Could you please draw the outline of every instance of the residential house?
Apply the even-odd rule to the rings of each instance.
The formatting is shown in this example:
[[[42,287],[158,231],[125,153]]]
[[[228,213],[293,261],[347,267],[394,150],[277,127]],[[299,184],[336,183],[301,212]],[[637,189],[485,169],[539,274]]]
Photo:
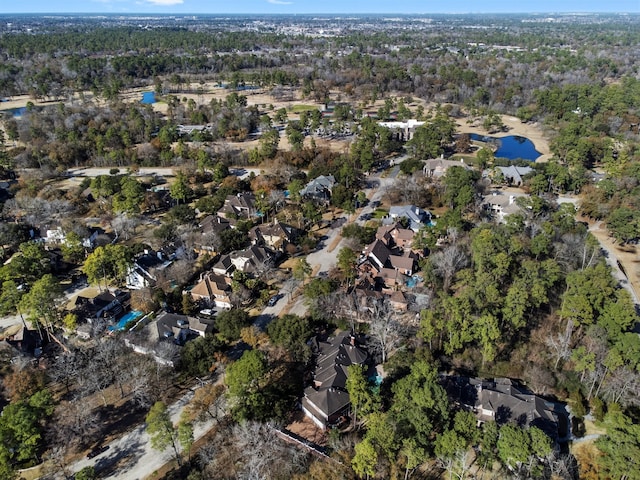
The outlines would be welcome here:
[[[408,310],[409,304],[409,300],[404,292],[400,291],[394,291],[389,297],[389,301],[392,308],[396,311],[400,312],[404,312]]]
[[[249,232],[249,237],[253,244],[266,246],[275,251],[284,251],[287,245],[294,242],[298,230],[289,225],[281,223],[277,220],[272,224],[254,226]]]
[[[61,226],[54,227],[56,228],[47,229],[44,239],[45,244],[50,245],[58,245],[62,244],[65,240],[66,236]]]
[[[376,234],[376,239],[378,239],[389,247],[396,247],[405,250],[411,250],[413,241],[415,234],[413,230],[404,228],[397,222],[390,225],[384,225],[378,228]]]
[[[468,170],[472,169],[465,163],[463,159],[459,161],[455,160],[446,160],[442,158],[437,159],[432,159],[426,160],[423,167],[423,171],[424,175],[428,177],[439,178],[446,174],[447,170],[452,167],[461,167]]]
[[[242,192],[235,195],[230,195],[226,197],[224,204],[218,212],[218,216],[231,221],[238,218],[250,219],[256,215],[255,197],[252,192]]]
[[[391,206],[389,212],[388,218],[383,223],[391,224],[396,223],[402,218],[406,218],[409,223],[408,228],[415,232],[424,226],[430,224],[432,216],[430,212],[422,209],[414,205],[405,205],[403,206]]]
[[[43,239],[46,245],[58,245],[65,244],[67,241],[66,236],[68,235],[60,225],[55,227],[46,229]],[[101,235],[105,235],[105,231],[103,229],[96,227],[91,227],[88,229],[88,233],[82,240],[83,247],[90,249],[95,247],[98,239]]]
[[[199,224],[201,236],[195,243],[195,251],[200,254],[208,254],[215,255],[217,251],[219,243],[219,235],[224,231],[231,228],[231,223],[229,220],[218,215],[207,215]]]
[[[270,252],[264,248],[253,245],[244,250],[235,252],[229,255],[231,262],[235,267],[238,270],[249,273],[261,273],[264,269],[272,264],[272,257]]]
[[[46,336],[43,336],[41,331],[28,329],[26,325],[22,325],[18,331],[6,337],[6,342],[12,347],[17,350],[20,354],[32,356],[37,358],[42,355],[43,349],[46,345]]]
[[[505,193],[499,190],[497,190],[483,197],[482,208],[492,216],[499,222],[504,222],[504,218],[508,215],[522,211],[516,203],[516,199],[522,196],[526,196],[526,194]]]
[[[208,333],[213,332],[214,328],[213,321],[185,315],[174,314],[163,311],[156,318],[155,323],[159,339],[165,339],[170,340],[179,345],[183,345],[189,340],[197,336],[203,337]]]
[[[235,268],[234,264],[232,262],[230,255],[224,255],[212,266],[212,273],[225,276],[230,276]]]
[[[495,180],[496,176],[502,175],[502,183],[514,186],[520,186],[524,184],[523,177],[534,170],[530,167],[525,167],[513,165],[507,166],[498,166],[483,172],[483,177],[490,177]]]
[[[304,198],[310,199],[315,201],[328,202],[331,197],[332,190],[336,182],[333,175],[326,175],[328,176],[321,175],[308,183],[304,188],[300,190],[300,196]]]
[[[231,290],[231,279],[227,276],[217,274],[210,272],[201,276],[199,282],[188,292],[195,301],[200,301],[204,302],[209,306],[214,306],[220,309],[232,309],[232,303],[230,298]]]
[[[180,347],[190,340],[204,336],[214,331],[213,320],[209,320],[190,316],[173,314],[162,311],[155,320],[143,326],[141,331],[136,335],[125,339],[125,344],[136,352],[153,357],[158,364],[171,367],[175,367],[180,361]]]
[[[119,315],[129,306],[130,298],[130,293],[117,290],[113,292],[107,291],[96,291],[92,289],[88,289],[83,295],[77,295],[67,304],[66,309],[76,314],[80,322],[85,321],[93,325],[98,319],[112,319]]]
[[[349,411],[350,403],[349,395],[346,389],[346,382],[348,375],[348,367],[355,364],[360,365],[366,364],[368,357],[366,351],[356,345],[356,338],[348,332],[342,332],[334,337],[316,343],[316,367],[314,372],[312,385],[305,389],[302,401],[302,408],[304,412],[318,427],[325,429],[330,426],[339,423],[341,418],[345,418]]]
[[[392,291],[405,284],[406,279],[405,276],[412,276],[419,256],[412,251],[392,250],[381,240],[377,239],[364,249],[358,269],[363,275],[374,278],[378,284],[382,284],[384,290]]]
[[[507,378],[485,379],[451,376],[444,376],[442,380],[443,385],[452,401],[475,414],[479,422],[495,421],[499,424],[513,423],[522,427],[536,426],[556,440],[567,435],[567,415],[560,406],[535,395],[522,386]]]
[[[135,258],[132,266],[127,274],[126,283],[127,288],[137,290],[151,286],[155,284],[158,278],[158,273],[162,271],[172,264],[172,260],[167,259],[162,252],[153,252],[145,250],[143,254]]]

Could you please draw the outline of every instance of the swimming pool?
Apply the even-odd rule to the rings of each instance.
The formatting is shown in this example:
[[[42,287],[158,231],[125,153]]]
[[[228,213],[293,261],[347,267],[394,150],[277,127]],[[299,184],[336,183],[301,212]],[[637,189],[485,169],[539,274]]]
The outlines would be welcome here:
[[[141,103],[144,104],[152,104],[156,102],[155,93],[156,92],[143,92],[142,97]]]
[[[119,320],[114,326],[110,326],[109,329],[111,331],[123,331],[128,323],[138,318],[143,315],[143,312],[134,310],[132,310],[119,319]]]

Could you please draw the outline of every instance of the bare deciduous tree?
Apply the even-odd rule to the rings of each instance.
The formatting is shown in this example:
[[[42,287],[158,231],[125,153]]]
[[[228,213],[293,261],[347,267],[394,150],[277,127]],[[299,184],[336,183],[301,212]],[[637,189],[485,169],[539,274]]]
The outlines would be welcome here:
[[[571,339],[573,328],[573,322],[569,320],[566,327],[565,332],[556,334],[550,334],[550,336],[545,339],[545,345],[550,348],[550,353],[555,360],[554,369],[557,369],[560,361],[566,360],[571,357]]]
[[[469,262],[469,258],[467,252],[460,246],[456,244],[453,244],[446,247],[442,250],[433,254],[431,257],[431,262],[434,268],[435,273],[443,279],[443,290],[448,291],[451,285],[452,280],[456,273],[467,266]]]
[[[369,303],[369,312],[370,334],[373,341],[374,345],[378,347],[382,357],[382,363],[385,363],[389,355],[393,353],[397,347],[401,344],[407,333],[407,329],[405,325],[399,321],[397,313],[394,310],[389,301],[387,299],[380,301],[373,301]]]

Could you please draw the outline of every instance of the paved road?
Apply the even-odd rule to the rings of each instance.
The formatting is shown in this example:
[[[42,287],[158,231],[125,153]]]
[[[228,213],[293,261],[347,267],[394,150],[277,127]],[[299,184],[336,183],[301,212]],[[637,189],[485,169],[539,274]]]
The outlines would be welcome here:
[[[103,175],[110,175],[111,168],[119,168],[119,172],[123,174],[127,172],[127,167],[84,167],[80,168],[67,169],[67,175],[71,177],[95,177]],[[155,175],[169,177],[174,176],[179,167],[141,167],[138,171],[137,176],[146,176]],[[261,169],[257,168],[241,167],[234,167],[230,168],[230,173],[242,178],[246,178],[252,173],[257,176],[261,173]]]
[[[171,447],[163,452],[159,452],[151,448],[150,439],[143,424],[109,444],[109,449],[92,459],[85,458],[77,462],[71,467],[72,472],[76,472],[87,466],[94,466],[97,472],[106,472],[99,478],[123,480],[142,480],[175,458]],[[193,396],[194,391],[192,390],[168,408],[174,423],[178,422],[183,409]],[[194,425],[194,440],[197,440],[206,434],[214,425],[214,420],[208,420]]]

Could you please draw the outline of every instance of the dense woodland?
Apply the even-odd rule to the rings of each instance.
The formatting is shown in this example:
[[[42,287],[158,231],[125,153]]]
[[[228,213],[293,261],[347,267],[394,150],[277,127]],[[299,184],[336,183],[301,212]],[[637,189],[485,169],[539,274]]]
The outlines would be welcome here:
[[[3,413],[0,419],[0,480],[17,478],[18,469],[45,462],[48,476],[70,476],[77,457],[144,421],[155,449],[174,451],[176,466],[165,478],[332,478],[477,478],[486,474],[501,478],[640,479],[640,339],[633,330],[639,320],[631,295],[614,280],[599,244],[581,220],[602,220],[619,244],[635,244],[640,236],[640,75],[636,56],[640,35],[636,16],[569,18],[550,24],[526,17],[437,17],[427,24],[405,18],[405,29],[391,23],[366,32],[354,20],[338,22],[339,35],[314,36],[314,20],[298,20],[306,33],[289,33],[290,17],[251,31],[244,20],[187,24],[184,28],[143,28],[84,20],[44,22],[31,32],[3,31],[0,35],[0,97],[28,94],[32,100],[19,118],[3,114],[0,156],[2,178],[12,184],[2,199],[0,310],[29,319],[49,345],[39,363],[3,350]],[[169,245],[184,252],[153,288],[132,292],[131,305],[147,313],[162,308],[190,315],[199,309],[183,292],[213,260],[197,253],[199,218],[219,211],[228,195],[253,191],[261,214],[295,226],[302,233],[287,255],[298,259],[290,274],[302,284],[309,315],[283,315],[260,330],[246,308],[235,308],[216,317],[215,333],[179,346],[164,342],[165,353],[181,356],[175,370],[124,347],[125,333],[74,342],[77,317],[62,314],[63,285],[80,273],[95,286],[122,286],[134,258],[146,249]],[[316,231],[330,209],[353,213],[366,199],[367,178],[393,155],[407,153],[398,182],[386,191],[384,201],[439,210],[436,225],[419,231],[413,247],[427,253],[420,261],[422,305],[410,318],[396,315],[385,302],[362,311],[352,298],[358,253],[373,239],[378,220],[342,228],[349,245],[339,252],[336,267],[325,277],[313,277],[304,255],[319,247]],[[350,367],[347,386],[353,408],[348,428],[330,430],[322,456],[278,440],[275,431],[289,419],[306,385],[313,360],[309,338],[336,329],[353,329],[387,374],[381,386],[373,386],[358,366]],[[489,130],[501,127],[500,114],[543,125],[554,155],[526,176],[519,212],[497,225],[481,207],[481,196],[491,188],[481,170],[505,163],[485,147],[466,160],[472,169],[453,167],[439,180],[422,175],[422,160],[470,153],[470,140],[456,133],[454,118],[479,119]],[[567,441],[556,444],[540,430],[507,422],[476,425],[475,416],[449,403],[439,373],[515,378],[546,399],[566,404],[573,417],[573,435],[580,437],[588,421],[604,432],[585,449],[574,449]],[[234,273],[231,287],[237,304],[265,307],[276,272],[266,266],[254,275]],[[315,108],[294,113],[268,105],[249,105],[245,87],[264,89],[276,99],[297,94],[333,106],[331,119]],[[238,220],[236,227],[206,239],[222,254],[247,247],[253,220]],[[309,179],[331,174],[337,180],[328,206],[307,200],[299,193]],[[408,143],[398,141],[368,115],[380,120],[416,118],[425,122]],[[164,116],[149,106],[124,101],[122,94],[134,87],[151,88],[168,107]],[[203,377],[213,382],[200,387],[177,425],[168,417],[167,406]],[[61,187],[69,168],[103,166],[112,170],[72,188]],[[54,221],[68,231],[66,241],[53,251],[32,239]],[[137,177],[139,167],[181,167],[163,196],[159,176]],[[198,103],[184,94],[205,94],[209,82],[229,87],[224,99]],[[208,420],[216,426],[204,445],[193,446],[193,424]],[[350,148],[340,153],[314,144],[318,138],[351,138]],[[90,223],[107,231],[92,249],[82,245]],[[264,172],[241,180],[229,171],[232,167],[259,166]],[[580,211],[556,198],[563,193],[580,195]],[[87,468],[74,478],[98,478],[109,473]],[[207,125],[204,130],[181,135],[179,125]],[[243,140],[260,138],[255,149],[240,149]],[[281,130],[291,148],[280,148]]]

